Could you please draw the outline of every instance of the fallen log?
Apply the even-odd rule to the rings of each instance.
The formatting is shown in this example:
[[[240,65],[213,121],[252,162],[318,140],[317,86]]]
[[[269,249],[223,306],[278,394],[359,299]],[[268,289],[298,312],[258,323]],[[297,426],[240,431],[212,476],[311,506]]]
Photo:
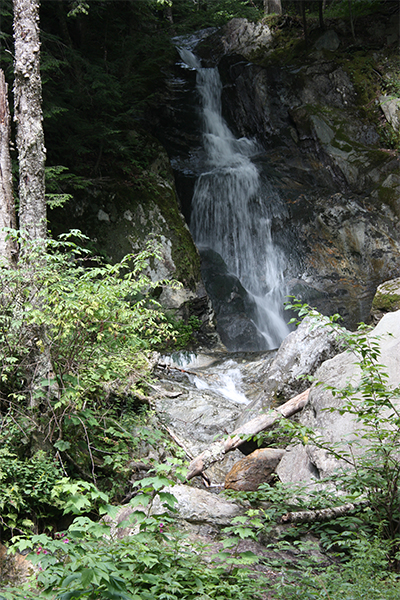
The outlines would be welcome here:
[[[287,418],[297,413],[307,404],[310,388],[291,399],[276,409],[272,409],[267,413],[262,414],[249,421],[234,431],[228,438],[214,442],[190,463],[187,478],[189,480],[200,474],[214,463],[222,461],[227,453],[237,448],[242,444],[250,437],[270,428],[283,417]]]
[[[323,509],[308,510],[306,511],[289,512],[281,517],[281,523],[305,523],[319,521],[326,521],[349,513],[361,507],[368,506],[369,503],[366,499],[352,503],[346,503],[340,506]]]

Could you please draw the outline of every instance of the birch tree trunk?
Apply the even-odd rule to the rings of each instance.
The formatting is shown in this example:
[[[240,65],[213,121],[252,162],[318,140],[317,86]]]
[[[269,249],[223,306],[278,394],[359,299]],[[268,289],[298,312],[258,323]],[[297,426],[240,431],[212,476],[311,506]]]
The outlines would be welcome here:
[[[17,124],[17,133],[16,138],[19,163],[19,227],[26,232],[28,239],[32,240],[45,238],[47,234],[45,191],[45,150],[42,120],[42,91],[40,71],[39,5],[39,0],[13,0],[14,14],[14,40],[15,44],[14,81],[14,119]]]
[[[44,142],[42,106],[42,90],[40,70],[39,0],[13,0],[14,22],[14,44],[15,48],[14,67],[14,119],[17,124],[16,143],[17,141],[19,169],[19,228],[28,243],[21,245],[19,264],[31,280],[31,302],[36,309],[41,310],[43,303],[36,287],[35,271],[41,266],[41,251],[44,260],[45,243],[41,243],[47,236],[45,189],[45,164],[46,152]],[[29,394],[29,407],[34,408],[38,407],[40,401],[45,398],[49,401],[52,391],[51,384],[43,387],[43,383],[51,372],[51,363],[50,346],[45,325],[37,325],[31,328],[32,345],[30,371],[27,377],[27,390]],[[34,254],[35,260],[31,258],[32,243],[36,246]]]
[[[6,239],[6,233],[2,228],[16,228],[15,210],[12,185],[12,175],[10,153],[10,116],[7,92],[8,92],[8,87],[5,81],[4,73],[0,68],[0,256],[5,258],[9,261],[16,257],[16,246],[14,242]]]

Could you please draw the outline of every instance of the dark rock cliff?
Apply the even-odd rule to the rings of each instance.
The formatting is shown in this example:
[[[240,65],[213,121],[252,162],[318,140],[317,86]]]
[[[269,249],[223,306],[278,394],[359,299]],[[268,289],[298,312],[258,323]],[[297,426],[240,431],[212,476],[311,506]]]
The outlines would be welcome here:
[[[400,274],[400,165],[398,152],[383,145],[377,126],[384,117],[378,99],[368,103],[363,90],[369,83],[370,71],[365,71],[366,56],[370,69],[392,68],[396,44],[388,24],[379,29],[371,19],[358,23],[358,42],[351,41],[345,25],[339,23],[327,32],[317,30],[311,34],[311,46],[305,50],[299,41],[298,51],[283,55],[282,48],[274,47],[274,35],[270,30],[236,19],[221,31],[214,33],[199,44],[197,51],[206,65],[218,64],[223,86],[223,111],[228,124],[238,136],[256,137],[264,148],[255,160],[262,174],[278,189],[287,208],[272,223],[275,243],[286,250],[287,260],[286,278],[290,293],[312,304],[325,313],[341,312],[347,325],[353,327],[361,320],[368,320],[373,297],[378,283]],[[198,162],[194,160],[198,138],[194,93],[189,80],[194,74],[190,73],[173,108],[166,107],[158,123],[169,123],[164,129],[165,142],[171,153],[183,212],[190,216],[190,200]],[[191,124],[183,138],[173,134],[174,128],[184,119]],[[367,91],[373,99],[380,92],[376,84]],[[371,45],[371,27],[376,34]],[[176,142],[173,149],[168,137]]]

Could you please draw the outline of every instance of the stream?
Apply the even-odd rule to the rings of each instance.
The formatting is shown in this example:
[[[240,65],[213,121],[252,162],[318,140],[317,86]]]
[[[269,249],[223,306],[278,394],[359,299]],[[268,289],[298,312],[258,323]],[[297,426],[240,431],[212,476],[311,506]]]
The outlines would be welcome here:
[[[245,352],[231,353],[211,351],[191,352],[182,351],[160,357],[156,370],[159,388],[154,390],[152,400],[158,415],[192,456],[196,456],[216,438],[233,430],[235,421],[240,417],[244,409],[262,393],[264,378],[269,366],[276,355],[276,351],[262,352]],[[210,472],[213,482],[223,482],[226,473],[238,458],[243,456],[238,450],[227,456],[223,462],[213,467]]]
[[[200,350],[196,352],[180,352],[160,357],[156,371],[160,387],[154,391],[152,401],[161,419],[191,456],[196,456],[216,438],[233,430],[235,421],[242,416],[243,410],[262,395],[265,377],[278,348],[290,330],[285,318],[284,303],[287,292],[284,275],[286,264],[285,252],[273,240],[272,222],[286,210],[279,194],[261,171],[263,149],[255,139],[235,136],[223,117],[221,98],[222,84],[217,68],[204,68],[192,50],[197,38],[191,38],[183,43],[181,38],[176,40],[181,61],[178,66],[183,74],[174,80],[174,87],[185,86],[186,79],[191,77],[191,87],[194,82],[198,133],[188,157],[183,160],[172,157],[171,162],[176,171],[195,174],[190,206],[190,214],[186,215],[191,233],[202,258],[202,276],[217,316],[217,330],[228,352],[219,350]],[[208,472],[214,482],[223,482],[226,473],[242,454],[236,450]]]

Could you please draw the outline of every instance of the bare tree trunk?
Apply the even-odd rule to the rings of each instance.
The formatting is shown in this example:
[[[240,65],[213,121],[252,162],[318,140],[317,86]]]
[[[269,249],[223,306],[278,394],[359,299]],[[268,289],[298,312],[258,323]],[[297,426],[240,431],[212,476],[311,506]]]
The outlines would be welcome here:
[[[281,0],[264,0],[264,13],[267,14],[277,13],[278,14],[282,14],[282,7]]]
[[[9,146],[10,140],[10,114],[7,93],[8,87],[5,81],[4,73],[0,68],[0,255],[10,261],[16,257],[16,244],[10,240],[6,240],[6,233],[2,228],[16,228],[15,208],[13,196],[11,163]]]
[[[318,0],[319,16],[319,26],[322,30],[324,28],[323,11],[324,11],[323,0]]]
[[[42,106],[42,90],[40,70],[40,47],[39,14],[40,0],[13,0],[15,57],[14,58],[14,119],[17,124],[16,142],[18,151],[19,171],[19,228],[29,241],[25,250],[21,243],[21,258],[26,262],[21,266],[31,272],[32,287],[31,291],[32,303],[36,309],[41,310],[43,301],[38,296],[35,286],[35,271],[38,267],[38,250],[44,252],[45,244],[41,243],[47,236],[45,189],[45,164],[46,152],[44,142]],[[51,382],[43,388],[43,381],[47,379],[51,369],[50,348],[45,325],[32,327],[32,341],[31,364],[28,380],[29,406],[35,409],[43,398],[49,399],[53,392]],[[36,248],[35,261],[30,260],[30,242],[39,242]]]
[[[301,0],[301,9],[303,24],[303,28],[305,41],[306,49],[308,48],[308,34],[307,27],[306,8],[306,3],[305,5],[306,0]]]
[[[195,476],[199,475],[210,466],[215,463],[223,460],[227,452],[234,450],[244,443],[248,438],[257,434],[264,430],[270,428],[283,417],[287,418],[295,414],[301,410],[307,402],[310,389],[291,399],[276,409],[260,415],[246,423],[242,426],[234,431],[228,438],[214,442],[190,463],[187,478],[189,480]]]
[[[349,14],[350,21],[352,34],[353,39],[355,42],[355,34],[353,18],[352,13],[352,9],[351,0],[348,0]]]
[[[20,229],[25,231],[30,240],[43,239],[47,236],[45,190],[45,151],[42,121],[42,90],[39,64],[40,60],[39,15],[39,0],[13,0],[14,12],[14,32],[15,52],[14,73],[15,77],[14,86],[14,118],[17,124],[17,143],[19,163],[19,223]]]

